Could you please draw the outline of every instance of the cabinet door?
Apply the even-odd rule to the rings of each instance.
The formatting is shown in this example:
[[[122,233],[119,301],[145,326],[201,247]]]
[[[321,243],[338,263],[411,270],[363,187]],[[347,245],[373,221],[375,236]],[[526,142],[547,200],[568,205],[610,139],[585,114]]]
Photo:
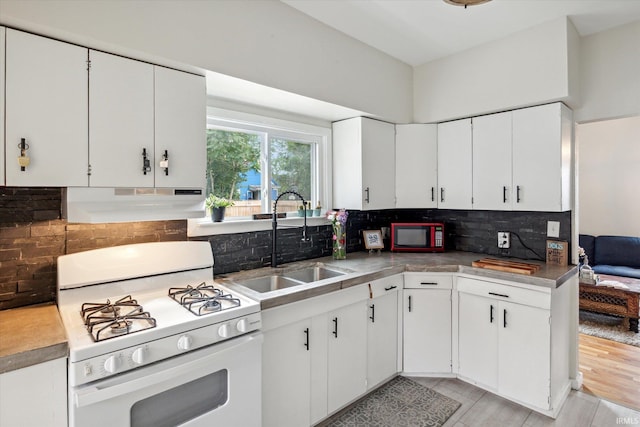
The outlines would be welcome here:
[[[550,384],[550,315],[549,310],[506,302],[500,302],[498,327],[499,331],[498,350],[499,363],[498,386],[499,393],[517,400],[542,408],[549,408]]]
[[[6,184],[12,186],[87,186],[88,141],[87,136],[87,49],[58,41],[18,31],[7,29],[6,44]],[[19,146],[23,137],[28,147],[26,154],[31,160],[23,171],[17,160],[21,151]]]
[[[327,349],[328,353],[327,371],[328,379],[328,414],[332,413],[366,392],[366,349],[367,325],[366,321],[367,311],[365,302],[358,302],[329,313],[327,318],[329,330]]]
[[[203,188],[205,184],[207,154],[206,149],[206,89],[204,77],[194,75],[162,67],[155,66],[155,73],[155,183],[155,187],[194,187]],[[160,163],[166,151],[169,169],[161,167]]]
[[[310,330],[311,324],[310,320],[305,319],[264,333],[262,381],[263,385],[262,402],[263,426],[268,427],[274,427],[289,426],[294,427],[311,425],[310,414],[310,399],[311,383]]]
[[[362,191],[363,201],[363,209],[390,209],[395,207],[395,150],[394,146],[395,136],[395,126],[389,123],[363,118],[362,123],[362,135],[363,187]]]
[[[568,135],[563,131],[562,104],[557,103],[513,111],[513,184],[516,195],[513,205],[514,210],[528,210],[559,211],[569,209],[568,198],[568,187],[570,180],[570,130]]]
[[[90,176],[90,185],[96,187],[154,187],[154,156],[154,74],[153,65],[113,55],[90,50],[89,106]],[[143,160],[143,149],[149,161],[149,169],[145,171]]]
[[[392,376],[397,372],[398,314],[398,290],[390,290],[389,292],[368,301],[367,354],[367,388],[371,389]]]
[[[396,208],[437,208],[436,194],[438,190],[437,185],[437,124],[408,124],[406,125],[396,125]]]
[[[403,358],[404,364],[403,371],[411,373],[447,373],[451,371],[451,289],[422,290],[410,289],[404,289],[404,341]]]
[[[67,358],[61,358],[0,374],[0,426],[34,426],[67,427]]]
[[[332,146],[333,158],[332,162],[333,180],[333,207],[338,208],[363,210],[363,198],[362,194],[363,186],[363,172],[361,126],[361,118],[353,118],[333,123],[332,128]]]
[[[469,379],[492,389],[496,390],[498,385],[498,324],[499,320],[498,307],[498,302],[488,298],[460,292],[459,297],[459,320],[458,329],[459,361],[458,374]]]
[[[464,119],[438,124],[438,183],[439,187],[438,202],[438,207],[448,209],[472,209],[472,140],[471,119]]]
[[[512,166],[512,112],[500,113],[473,118],[473,208],[485,210],[511,210]]]

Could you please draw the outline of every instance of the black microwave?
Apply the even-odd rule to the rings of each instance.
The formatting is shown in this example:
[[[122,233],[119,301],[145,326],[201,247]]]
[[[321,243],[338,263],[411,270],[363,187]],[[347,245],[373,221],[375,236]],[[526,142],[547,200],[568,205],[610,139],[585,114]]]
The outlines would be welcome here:
[[[444,252],[444,223],[391,223],[391,251],[422,252]]]

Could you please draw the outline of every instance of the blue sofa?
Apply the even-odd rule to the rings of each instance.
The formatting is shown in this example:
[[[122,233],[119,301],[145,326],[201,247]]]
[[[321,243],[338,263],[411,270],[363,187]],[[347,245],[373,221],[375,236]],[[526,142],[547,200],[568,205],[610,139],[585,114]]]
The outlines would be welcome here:
[[[640,279],[640,238],[636,237],[620,236],[596,236],[581,234],[579,236],[579,246],[584,249],[588,258],[588,263],[597,274],[604,274],[636,278]]]

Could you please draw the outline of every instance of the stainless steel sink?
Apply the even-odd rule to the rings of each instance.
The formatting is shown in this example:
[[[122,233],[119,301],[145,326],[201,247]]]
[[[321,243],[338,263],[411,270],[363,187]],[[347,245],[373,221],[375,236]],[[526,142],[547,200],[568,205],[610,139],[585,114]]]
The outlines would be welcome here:
[[[302,282],[280,275],[272,275],[243,280],[238,282],[241,285],[257,292],[263,293],[299,285],[303,284]]]
[[[235,281],[238,285],[243,286],[256,292],[263,293],[292,287],[306,284],[322,280],[341,276],[347,273],[316,265],[312,267],[308,267],[286,271],[278,272],[278,274],[274,274],[248,279],[239,279]]]
[[[292,271],[284,274],[286,277],[308,283],[330,278],[341,276],[347,273],[329,269],[321,266],[315,266],[311,267]]]

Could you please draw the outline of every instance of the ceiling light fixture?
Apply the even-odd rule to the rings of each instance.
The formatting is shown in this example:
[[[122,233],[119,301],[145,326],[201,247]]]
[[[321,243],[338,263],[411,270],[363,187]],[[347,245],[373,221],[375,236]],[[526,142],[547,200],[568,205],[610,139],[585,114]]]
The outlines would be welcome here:
[[[465,10],[468,6],[472,6],[482,4],[490,1],[492,0],[444,0],[444,2],[450,4],[460,6],[464,6]]]

